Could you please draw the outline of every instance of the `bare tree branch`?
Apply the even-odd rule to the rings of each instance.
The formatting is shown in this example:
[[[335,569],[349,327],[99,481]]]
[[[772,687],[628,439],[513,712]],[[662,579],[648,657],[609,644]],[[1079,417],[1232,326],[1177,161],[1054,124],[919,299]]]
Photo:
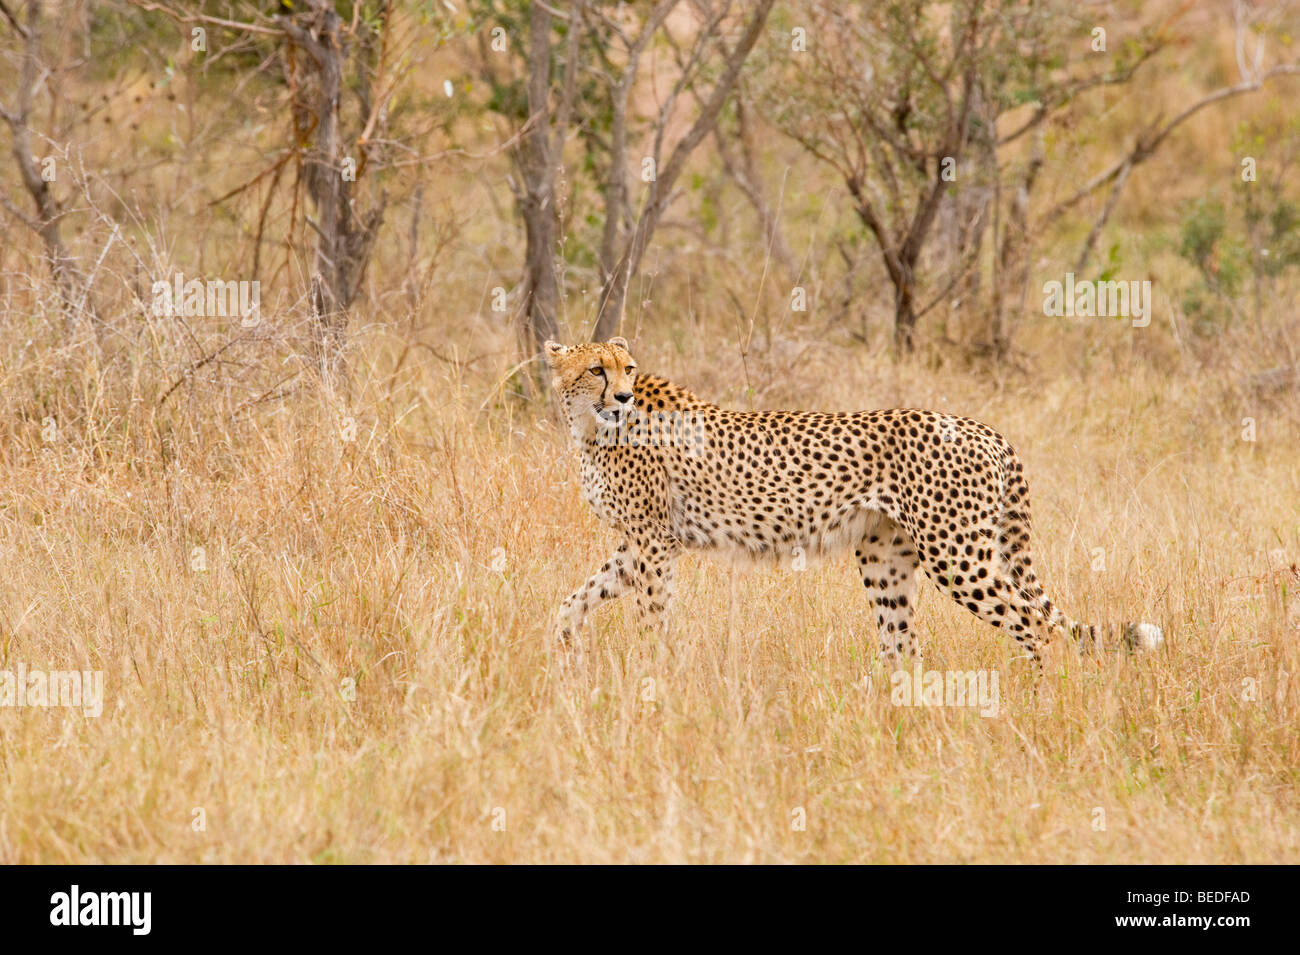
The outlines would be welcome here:
[[[80,273],[62,238],[60,226],[63,210],[34,158],[30,120],[33,109],[35,92],[45,71],[40,62],[42,0],[28,0],[24,41],[15,106],[0,112],[0,117],[9,128],[12,139],[12,153],[23,183],[35,206],[35,217],[23,216],[6,200],[4,205],[40,237],[65,311],[65,332],[75,322],[88,296],[85,277]],[[96,314],[93,301],[88,304],[92,315]]]
[[[1233,97],[1258,90],[1271,80],[1278,77],[1300,74],[1300,63],[1287,63],[1270,69],[1257,79],[1218,89],[1190,105],[1164,124],[1154,123],[1141,132],[1130,151],[1087,182],[1068,197],[1051,207],[1039,220],[1038,229],[1049,225],[1090,195],[1123,175],[1126,180],[1133,167],[1149,159],[1174,130],[1197,113],[1214,104]]]
[[[593,335],[596,340],[607,338],[621,325],[628,283],[639,268],[650,238],[673,194],[673,187],[694,149],[714,128],[722,106],[735,87],[741,68],[762,32],[775,0],[759,0],[744,32],[734,48],[727,54],[721,75],[691,127],[674,148],[667,163],[656,171],[656,178],[650,185],[649,195],[617,266],[602,292],[601,303]]]

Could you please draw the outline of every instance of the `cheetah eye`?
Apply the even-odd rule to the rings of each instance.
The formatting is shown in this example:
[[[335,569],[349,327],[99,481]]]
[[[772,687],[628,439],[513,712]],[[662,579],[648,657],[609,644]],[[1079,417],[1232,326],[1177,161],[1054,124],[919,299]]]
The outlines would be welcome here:
[[[627,375],[632,375],[636,370],[636,366],[628,366],[625,370]]]
[[[602,366],[594,366],[589,369],[589,371],[591,374],[602,377],[606,374]]]

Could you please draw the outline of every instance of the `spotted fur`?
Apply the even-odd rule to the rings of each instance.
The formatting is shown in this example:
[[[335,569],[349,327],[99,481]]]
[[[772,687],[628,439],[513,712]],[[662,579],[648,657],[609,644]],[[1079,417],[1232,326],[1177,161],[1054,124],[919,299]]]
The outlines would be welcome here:
[[[1088,646],[1103,641],[1099,628],[1069,620],[1046,596],[1032,566],[1028,489],[1020,460],[1002,435],[974,419],[932,411],[900,409],[852,413],[738,412],[721,409],[660,377],[640,373],[624,339],[566,347],[550,341],[544,347],[581,464],[582,487],[597,516],[619,529],[623,539],[605,565],[561,604],[557,631],[564,642],[574,641],[588,613],[607,601],[632,592],[642,619],[659,627],[672,595],[676,560],[685,548],[754,560],[798,559],[852,551],[875,612],[882,657],[896,668],[918,652],[913,620],[918,568],[962,607],[1013,637],[1037,663],[1053,632],[1065,632]],[[1160,629],[1148,624],[1124,624],[1118,634],[1128,647],[1152,648],[1162,640]]]

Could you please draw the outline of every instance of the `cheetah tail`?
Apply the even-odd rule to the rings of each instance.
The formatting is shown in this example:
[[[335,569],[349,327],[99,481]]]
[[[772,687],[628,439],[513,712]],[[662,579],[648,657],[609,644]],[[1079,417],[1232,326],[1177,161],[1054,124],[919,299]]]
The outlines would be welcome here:
[[[1117,650],[1122,647],[1129,652],[1148,652],[1156,650],[1164,643],[1164,632],[1158,625],[1142,622],[1125,622],[1116,627],[1099,626],[1070,619],[1044,596],[1043,605],[1051,630],[1061,629],[1084,649],[1090,651],[1102,648]]]

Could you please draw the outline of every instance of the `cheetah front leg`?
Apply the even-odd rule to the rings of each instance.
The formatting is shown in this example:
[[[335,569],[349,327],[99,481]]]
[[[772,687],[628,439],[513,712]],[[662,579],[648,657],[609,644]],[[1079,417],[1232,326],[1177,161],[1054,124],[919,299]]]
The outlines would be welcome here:
[[[917,654],[917,644],[912,625],[916,588],[916,572],[919,565],[919,558],[915,544],[909,534],[891,519],[882,516],[876,524],[866,532],[855,551],[863,583],[874,604],[879,635],[881,656],[894,672],[902,669],[906,661]]]
[[[557,616],[557,639],[563,645],[577,650],[577,638],[588,614],[607,601],[618,598],[630,590],[635,593],[638,612],[642,625],[661,631],[664,625],[664,616],[673,592],[675,565],[680,546],[655,533],[640,533],[621,543],[609,560],[577,590],[564,600]]]
[[[636,591],[637,607],[641,625],[660,633],[665,630],[665,615],[673,594],[676,562],[680,549],[679,543],[649,529],[634,535],[635,558],[631,561],[630,576]]]
[[[563,601],[557,618],[557,637],[561,644],[570,645],[575,642],[588,614],[606,601],[618,598],[633,584],[633,576],[629,542],[625,540],[618,547],[608,561],[577,590]]]

